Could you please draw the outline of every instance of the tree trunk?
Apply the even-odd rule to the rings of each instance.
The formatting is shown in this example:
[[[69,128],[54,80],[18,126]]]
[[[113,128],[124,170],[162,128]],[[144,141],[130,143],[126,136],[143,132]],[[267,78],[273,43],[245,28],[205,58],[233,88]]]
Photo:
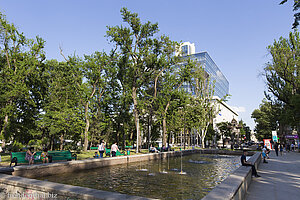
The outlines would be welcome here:
[[[205,139],[206,138],[202,137],[201,136],[202,148],[205,148]]]
[[[84,135],[84,151],[87,151],[88,145],[88,133],[90,124],[88,116],[88,112],[89,102],[88,100],[85,106],[85,117],[86,123]]]
[[[148,138],[147,136],[148,140],[148,150],[149,150],[151,145],[150,144],[151,140],[150,142],[151,138],[150,140],[151,136],[151,122],[152,116],[151,113],[149,117],[148,115]],[[152,113],[152,111],[149,112]]]
[[[167,115],[167,112],[170,105],[170,101],[169,101],[166,106],[165,111],[164,109],[163,120],[163,131],[162,142],[165,147],[166,147],[167,127],[166,119]]]
[[[202,142],[202,146],[206,147],[205,146],[204,142],[206,135],[209,124],[208,122],[206,126],[204,129],[203,128],[201,132],[202,132],[201,138]]]
[[[133,112],[134,112],[135,123],[137,135],[136,142],[137,140],[136,145],[136,150],[137,154],[139,152],[140,138],[139,122],[139,118],[137,106],[138,102],[137,104],[137,97],[136,90],[138,90],[134,87],[133,86],[132,93],[132,97],[134,104],[134,108]]]
[[[5,141],[4,137],[6,132],[6,130],[8,123],[8,114],[6,114],[4,119],[4,123],[1,133],[2,139],[3,137],[2,142],[2,146],[1,144],[2,148],[4,148],[6,144]]]
[[[60,149],[62,152],[63,148],[64,137],[63,133],[60,137]]]
[[[162,142],[163,146],[167,147],[166,146],[166,137],[167,133],[166,122],[166,117],[163,117],[163,129]]]
[[[54,141],[53,137],[54,136],[51,136],[50,143],[50,151],[53,151],[53,146],[54,142],[53,139]]]

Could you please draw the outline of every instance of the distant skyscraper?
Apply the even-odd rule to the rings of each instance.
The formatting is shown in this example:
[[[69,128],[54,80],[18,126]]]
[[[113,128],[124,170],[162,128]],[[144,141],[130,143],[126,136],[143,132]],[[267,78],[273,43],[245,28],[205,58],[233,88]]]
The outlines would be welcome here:
[[[214,86],[214,96],[219,96],[217,97],[222,98],[226,95],[229,94],[229,83],[228,81],[221,71],[212,59],[207,52],[195,53],[195,46],[193,42],[192,44],[189,42],[184,42],[180,47],[181,51],[179,54],[177,51],[176,55],[188,56],[192,59],[200,63],[200,64],[204,69],[207,73],[210,79],[210,83],[215,85]],[[186,89],[188,89],[187,85],[182,86]]]

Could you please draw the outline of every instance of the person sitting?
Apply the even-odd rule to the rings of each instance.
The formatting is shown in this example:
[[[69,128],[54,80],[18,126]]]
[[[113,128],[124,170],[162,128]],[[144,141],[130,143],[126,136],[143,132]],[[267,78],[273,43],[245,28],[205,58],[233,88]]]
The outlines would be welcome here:
[[[270,148],[269,150],[266,146],[266,151],[265,152],[268,159],[271,158],[269,156],[270,152]]]
[[[264,163],[269,163],[266,161],[267,155],[267,150],[265,146],[262,150],[262,153],[261,153],[263,160]]]
[[[243,152],[243,156],[242,154],[241,159],[242,166],[251,166],[252,168],[252,176],[258,177],[262,177],[260,175],[259,176],[255,168],[255,167],[251,162],[247,162],[246,160],[247,152],[245,149]]]
[[[29,163],[29,165],[34,164],[34,156],[36,152],[33,152],[34,148],[32,147],[30,147],[27,151],[25,157],[25,161],[26,159]]]
[[[155,147],[151,146],[149,150],[150,153],[155,153],[159,151],[155,148]]]
[[[94,158],[99,158],[98,152],[95,152]]]
[[[48,150],[46,147],[43,152],[41,154],[41,159],[44,164],[45,162],[48,163],[49,162],[48,157]]]

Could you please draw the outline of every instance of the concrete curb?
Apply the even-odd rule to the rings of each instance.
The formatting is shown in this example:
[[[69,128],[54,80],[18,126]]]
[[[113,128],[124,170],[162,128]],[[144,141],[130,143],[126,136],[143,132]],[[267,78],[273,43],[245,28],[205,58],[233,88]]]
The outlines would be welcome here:
[[[110,192],[93,189],[83,187],[75,186],[68,185],[33,179],[26,178],[15,176],[0,174],[0,187],[2,191],[1,197],[5,197],[2,199],[63,199],[67,199],[71,200],[80,199],[89,200],[93,199],[102,200],[120,200],[124,199],[133,200],[149,200],[152,198],[147,198],[122,194],[114,192]]]
[[[178,156],[182,155],[180,151],[173,151],[171,152],[155,153],[140,155],[124,156],[96,159],[77,160],[54,163],[41,164],[33,165],[25,165],[17,166],[13,167],[12,176],[20,176],[30,178],[34,178],[53,175],[55,174],[59,174],[79,171],[84,170],[110,166],[114,165],[123,164],[127,164],[133,162],[138,162],[151,160],[164,159],[169,155],[171,157]],[[181,152],[184,155],[192,154],[198,152],[195,150],[186,150]]]
[[[150,160],[164,159],[168,157],[172,157],[176,156],[185,155],[196,153],[207,154],[214,154],[237,155],[241,155],[243,151],[230,151],[226,150],[206,149],[196,149],[192,150],[176,151],[157,153],[153,153],[140,155],[124,156],[96,159],[77,160],[69,161],[54,163],[41,164],[33,165],[24,165],[13,167],[12,176],[20,176],[30,178],[34,178],[53,175],[58,174],[74,172],[84,170],[110,166],[114,165],[123,164],[127,164],[133,162],[149,161]]]
[[[244,199],[245,195],[250,184],[252,179],[252,171],[251,167],[243,166],[241,166],[222,182],[218,185],[201,200],[205,200],[236,200],[240,200]],[[250,162],[255,163],[256,168],[256,170],[261,161],[261,157],[259,152],[253,155],[249,160]]]

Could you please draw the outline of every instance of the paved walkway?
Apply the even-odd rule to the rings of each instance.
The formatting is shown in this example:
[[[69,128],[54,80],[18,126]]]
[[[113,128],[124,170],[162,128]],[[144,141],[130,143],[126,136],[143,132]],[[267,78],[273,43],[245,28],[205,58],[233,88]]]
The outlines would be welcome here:
[[[253,178],[248,190],[246,197],[246,200],[285,200],[283,199],[291,200],[300,199],[300,153],[292,152],[284,152],[282,156],[276,156],[274,151],[270,153],[270,159],[267,159],[268,163],[261,162],[259,167],[258,172],[262,177],[258,178]]]

